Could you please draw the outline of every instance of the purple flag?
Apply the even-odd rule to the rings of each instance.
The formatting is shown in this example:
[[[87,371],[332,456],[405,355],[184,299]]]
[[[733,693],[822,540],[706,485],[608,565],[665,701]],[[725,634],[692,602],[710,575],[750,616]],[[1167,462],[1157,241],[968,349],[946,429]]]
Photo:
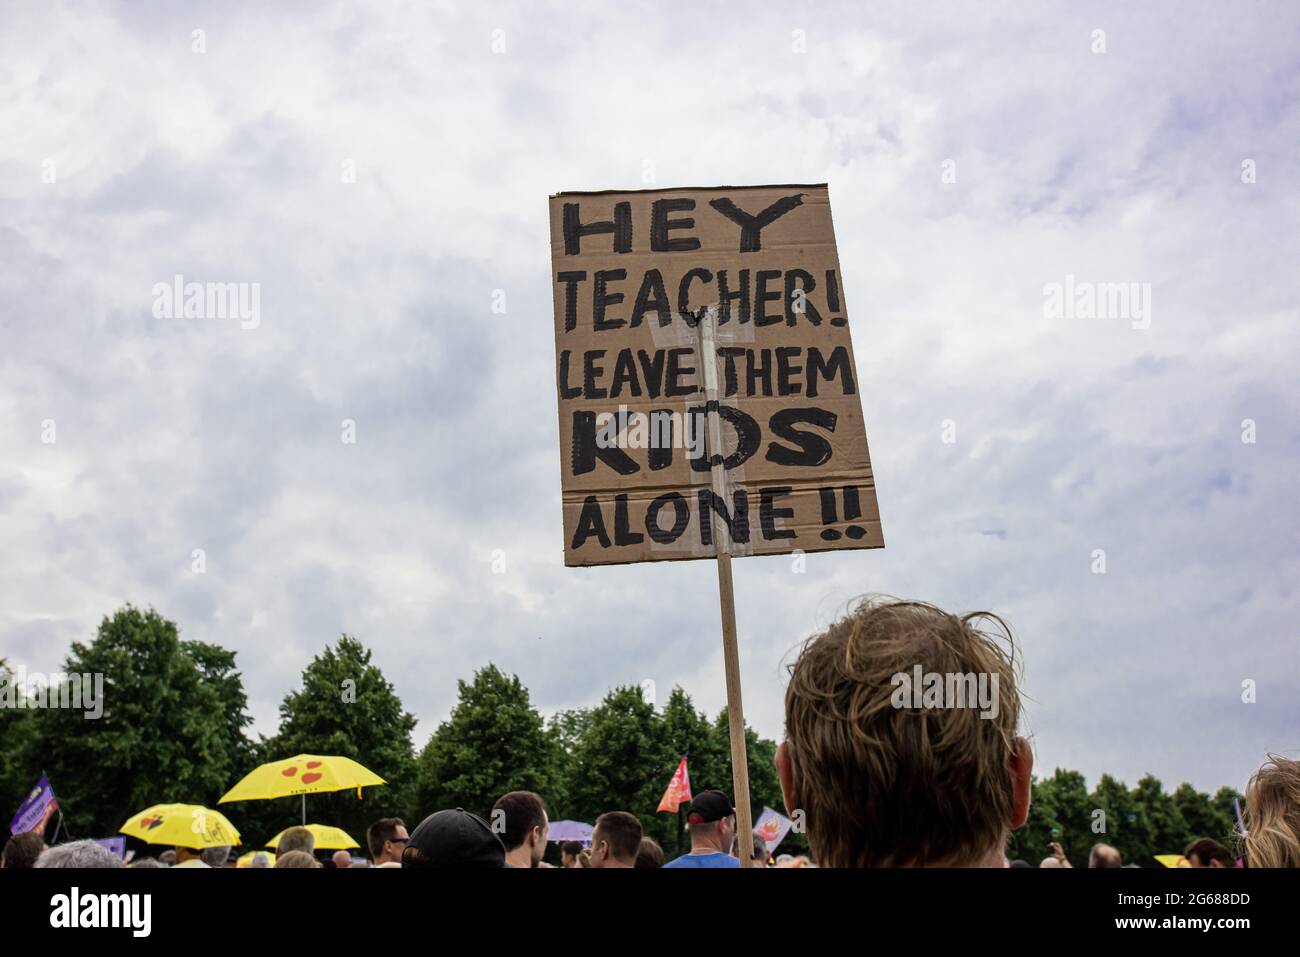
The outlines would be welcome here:
[[[11,822],[11,833],[16,834],[35,831],[43,836],[51,816],[58,808],[58,804],[47,777],[43,772],[36,785],[31,791]]]
[[[126,841],[125,837],[118,836],[118,837],[95,839],[95,843],[99,844],[112,852],[120,858],[125,858],[126,852]]]

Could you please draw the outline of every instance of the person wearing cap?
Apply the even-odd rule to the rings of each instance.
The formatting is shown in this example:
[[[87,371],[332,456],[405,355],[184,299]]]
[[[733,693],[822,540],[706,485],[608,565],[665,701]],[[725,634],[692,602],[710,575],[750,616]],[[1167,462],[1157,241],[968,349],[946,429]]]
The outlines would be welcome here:
[[[734,808],[726,794],[718,790],[707,790],[695,796],[688,810],[687,821],[691,836],[691,851],[666,864],[665,868],[740,868],[740,861],[729,853],[733,843],[735,830]]]
[[[504,868],[506,855],[504,845],[484,819],[461,808],[436,812],[426,817],[410,834],[402,858],[402,868]]]

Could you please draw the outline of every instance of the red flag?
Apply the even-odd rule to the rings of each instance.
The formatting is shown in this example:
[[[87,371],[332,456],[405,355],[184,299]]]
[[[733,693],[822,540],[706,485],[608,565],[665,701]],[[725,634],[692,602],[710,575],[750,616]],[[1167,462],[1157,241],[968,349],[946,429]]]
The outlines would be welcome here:
[[[670,781],[656,812],[676,812],[680,804],[691,800],[692,796],[686,759],[684,756]]]

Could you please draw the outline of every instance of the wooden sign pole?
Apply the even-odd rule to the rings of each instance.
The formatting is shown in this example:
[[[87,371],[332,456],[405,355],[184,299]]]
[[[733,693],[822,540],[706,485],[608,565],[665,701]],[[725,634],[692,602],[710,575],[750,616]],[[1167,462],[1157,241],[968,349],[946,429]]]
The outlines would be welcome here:
[[[720,598],[731,756],[733,772],[733,796],[736,813],[736,842],[741,868],[750,868],[753,846],[746,746],[742,700],[729,534],[714,510],[710,519],[717,561]],[[707,429],[711,469],[712,491],[717,500],[726,502],[723,440],[718,405],[716,354],[716,308],[710,305],[700,323],[702,346],[701,362],[705,380]]]

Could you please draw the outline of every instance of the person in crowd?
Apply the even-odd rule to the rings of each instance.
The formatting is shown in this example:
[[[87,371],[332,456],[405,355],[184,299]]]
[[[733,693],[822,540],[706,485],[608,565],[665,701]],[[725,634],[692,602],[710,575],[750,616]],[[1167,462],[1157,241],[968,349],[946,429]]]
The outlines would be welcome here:
[[[84,839],[56,845],[48,848],[41,853],[34,865],[38,869],[56,868],[77,869],[93,868],[98,869],[120,868],[124,866],[122,860],[106,848],[92,840]]]
[[[777,750],[776,766],[788,812],[803,811],[809,843],[819,865],[830,867],[923,866],[1002,867],[1009,834],[1028,818],[1033,758],[1029,743],[1017,734],[1021,706],[1014,643],[1005,622],[987,612],[955,616],[927,603],[868,597],[825,631],[806,640],[791,668],[785,703],[787,737]],[[951,696],[933,694],[935,677]],[[923,687],[911,688],[916,673],[922,674]]]
[[[1201,838],[1191,842],[1184,851],[1183,855],[1191,868],[1231,868],[1235,867],[1235,861],[1230,851],[1220,843],[1210,838]]]
[[[1121,853],[1113,846],[1103,843],[1097,843],[1091,848],[1088,865],[1090,869],[1103,868],[1123,868]]]
[[[202,850],[185,847],[177,846],[174,853],[176,862],[172,867],[179,868],[208,868],[211,866],[203,859]]]
[[[14,835],[5,843],[3,851],[0,855],[0,868],[9,869],[31,869],[46,847],[41,835],[35,832],[26,832]]]
[[[395,868],[401,867],[401,857],[409,836],[404,822],[398,817],[380,818],[369,827],[366,839],[374,867]]]
[[[506,850],[506,866],[517,868],[538,868],[545,852],[549,825],[546,807],[540,796],[531,791],[514,791],[501,796],[493,805],[491,817],[494,831],[498,834]]]
[[[169,867],[175,866],[177,860],[175,851],[171,849],[167,849],[159,854],[159,861]]]
[[[345,869],[351,866],[352,861],[351,854],[345,850],[341,849],[335,851],[331,858],[332,863],[335,869]]]
[[[272,866],[271,860],[268,854],[260,851],[254,854],[248,865],[251,868],[268,868]]]
[[[583,849],[583,845],[577,841],[566,841],[561,846],[561,859],[562,867],[567,868],[575,868],[579,867],[578,858]]]
[[[148,856],[144,856],[133,860],[128,866],[127,864],[128,869],[166,869],[168,866],[156,858]]]
[[[201,859],[208,866],[212,868],[221,868],[226,866],[230,857],[231,846],[216,846],[204,849],[201,853]]]
[[[1250,779],[1246,790],[1244,818],[1247,834],[1242,842],[1245,861],[1248,867],[1279,868],[1300,868],[1300,762],[1269,754],[1267,762]]]
[[[503,843],[482,818],[461,808],[436,812],[426,817],[411,833],[402,857],[402,868],[506,868],[506,851]]]
[[[1051,842],[1048,844],[1050,857],[1044,859],[1039,865],[1040,869],[1044,867],[1051,868],[1073,868],[1065,853],[1062,846],[1059,842]]]
[[[665,868],[734,868],[740,866],[739,860],[729,854],[735,834],[734,809],[728,796],[720,790],[706,790],[695,796],[688,809],[687,821],[691,839],[691,851],[666,864]]]
[[[300,850],[290,850],[278,855],[274,868],[279,869],[305,869],[322,868],[321,863],[310,853]]]
[[[310,856],[314,856],[315,844],[315,838],[311,831],[303,825],[286,830],[282,835],[276,850],[277,863],[281,856],[292,851],[302,851]]]
[[[641,869],[651,869],[664,867],[665,855],[662,848],[653,838],[643,837],[639,847],[635,867]]]
[[[753,834],[752,839],[751,862],[754,867],[767,867],[769,857],[765,841],[757,834]],[[739,857],[739,835],[735,845],[734,851]]]
[[[643,837],[643,827],[635,815],[622,811],[612,811],[601,815],[597,820],[592,834],[591,857],[590,866],[594,868],[635,868]]]
[[[585,869],[591,867],[591,853],[589,848],[584,847],[579,853],[577,860],[577,867]]]
[[[1016,859],[1009,859],[1008,862],[1007,867],[1011,869],[1032,869],[1030,864],[1023,859],[1018,858]]]

